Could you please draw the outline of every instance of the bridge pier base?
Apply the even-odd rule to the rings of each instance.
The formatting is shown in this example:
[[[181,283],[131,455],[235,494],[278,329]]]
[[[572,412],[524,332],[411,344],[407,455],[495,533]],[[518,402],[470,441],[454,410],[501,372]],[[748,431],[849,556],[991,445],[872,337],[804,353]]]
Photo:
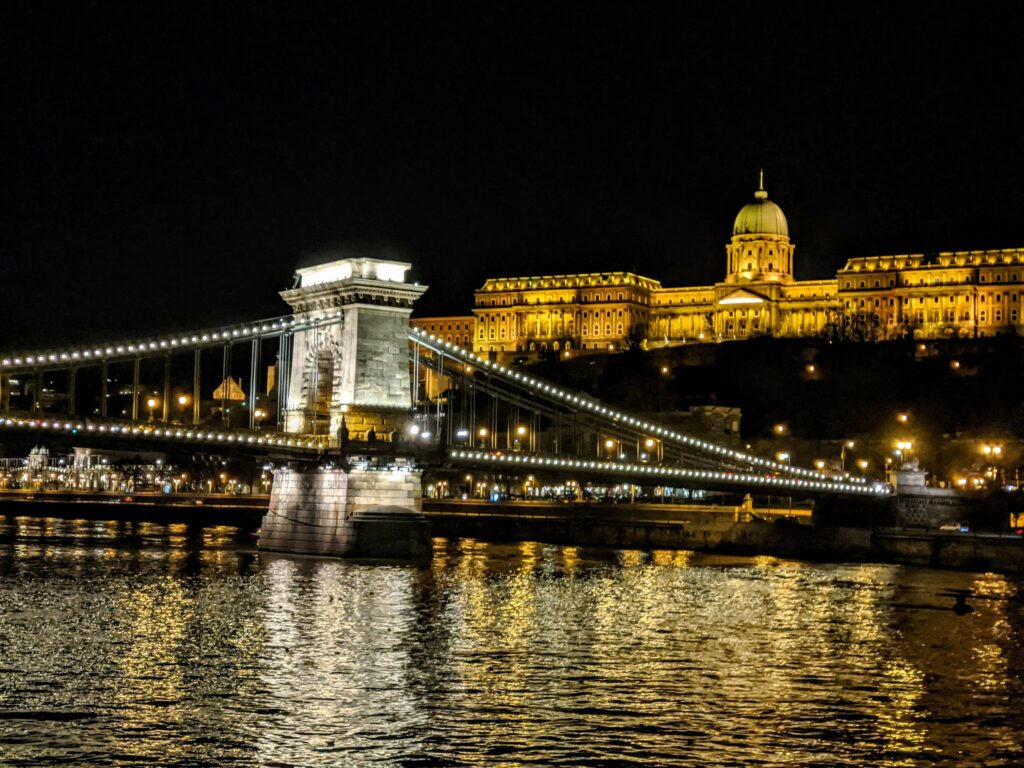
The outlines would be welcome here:
[[[430,538],[426,520],[422,515],[421,480],[419,471],[318,468],[306,470],[281,469],[276,471],[268,513],[264,516],[259,542],[260,550],[361,559],[426,560],[430,553]]]

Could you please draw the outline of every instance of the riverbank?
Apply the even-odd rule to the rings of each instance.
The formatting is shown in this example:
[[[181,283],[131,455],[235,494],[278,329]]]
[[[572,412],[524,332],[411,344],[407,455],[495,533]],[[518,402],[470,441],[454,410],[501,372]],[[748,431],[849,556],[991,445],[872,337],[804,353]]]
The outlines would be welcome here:
[[[676,549],[842,562],[880,562],[1019,574],[1024,573],[1024,537],[1010,534],[965,533],[954,531],[883,529],[814,525],[808,510],[782,508],[746,510],[730,507],[658,504],[567,504],[536,502],[492,502],[424,499],[423,506],[433,536],[498,541],[541,541],[556,544],[633,549]],[[162,495],[97,499],[56,497],[52,494],[37,498],[0,496],[0,516],[191,524],[205,526],[228,525],[256,531],[267,508],[267,497],[177,497]]]
[[[148,493],[130,495],[47,491],[36,492],[16,491],[0,491],[0,516],[68,519],[105,520],[167,524],[227,525],[254,530],[259,527],[269,502],[269,496],[237,496],[220,494],[201,496]]]

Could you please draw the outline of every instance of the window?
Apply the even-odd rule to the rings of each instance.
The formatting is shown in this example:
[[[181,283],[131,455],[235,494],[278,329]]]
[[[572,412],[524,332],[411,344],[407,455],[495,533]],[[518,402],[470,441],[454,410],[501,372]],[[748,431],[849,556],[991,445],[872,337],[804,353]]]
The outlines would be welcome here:
[[[986,313],[983,309],[979,314],[979,320],[982,324],[986,322]]]
[[[995,313],[995,321],[999,323],[1002,319],[1002,314],[1001,310],[996,310]]]

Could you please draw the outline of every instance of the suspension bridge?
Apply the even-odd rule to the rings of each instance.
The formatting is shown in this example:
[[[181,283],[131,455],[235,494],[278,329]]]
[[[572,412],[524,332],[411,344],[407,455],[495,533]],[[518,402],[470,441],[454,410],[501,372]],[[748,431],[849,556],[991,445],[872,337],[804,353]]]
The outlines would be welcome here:
[[[713,489],[755,495],[788,493],[803,498],[879,499],[891,492],[887,485],[859,478],[829,477],[815,469],[783,463],[688,434],[540,378],[527,369],[508,366],[410,326],[411,306],[427,288],[404,281],[409,264],[365,258],[345,259],[298,270],[295,287],[280,293],[292,310],[290,314],[207,329],[0,354],[0,440],[128,450],[186,450],[215,455],[249,455],[284,464],[275,480],[269,529],[275,548],[289,548],[286,540],[323,526],[308,510],[332,505],[337,519],[383,519],[385,507],[399,521],[398,508],[416,515],[420,473],[446,471],[575,478],[647,486]],[[319,533],[310,540],[314,550],[323,545]],[[327,549],[349,546],[336,540]]]

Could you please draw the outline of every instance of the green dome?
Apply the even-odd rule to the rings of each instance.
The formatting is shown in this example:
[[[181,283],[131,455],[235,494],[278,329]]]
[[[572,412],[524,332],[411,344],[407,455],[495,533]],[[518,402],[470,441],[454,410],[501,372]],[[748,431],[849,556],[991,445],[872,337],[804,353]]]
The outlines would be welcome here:
[[[788,236],[788,224],[784,214],[779,206],[767,199],[767,193],[762,186],[755,193],[755,201],[744,206],[737,215],[733,227],[733,235],[762,234]]]

